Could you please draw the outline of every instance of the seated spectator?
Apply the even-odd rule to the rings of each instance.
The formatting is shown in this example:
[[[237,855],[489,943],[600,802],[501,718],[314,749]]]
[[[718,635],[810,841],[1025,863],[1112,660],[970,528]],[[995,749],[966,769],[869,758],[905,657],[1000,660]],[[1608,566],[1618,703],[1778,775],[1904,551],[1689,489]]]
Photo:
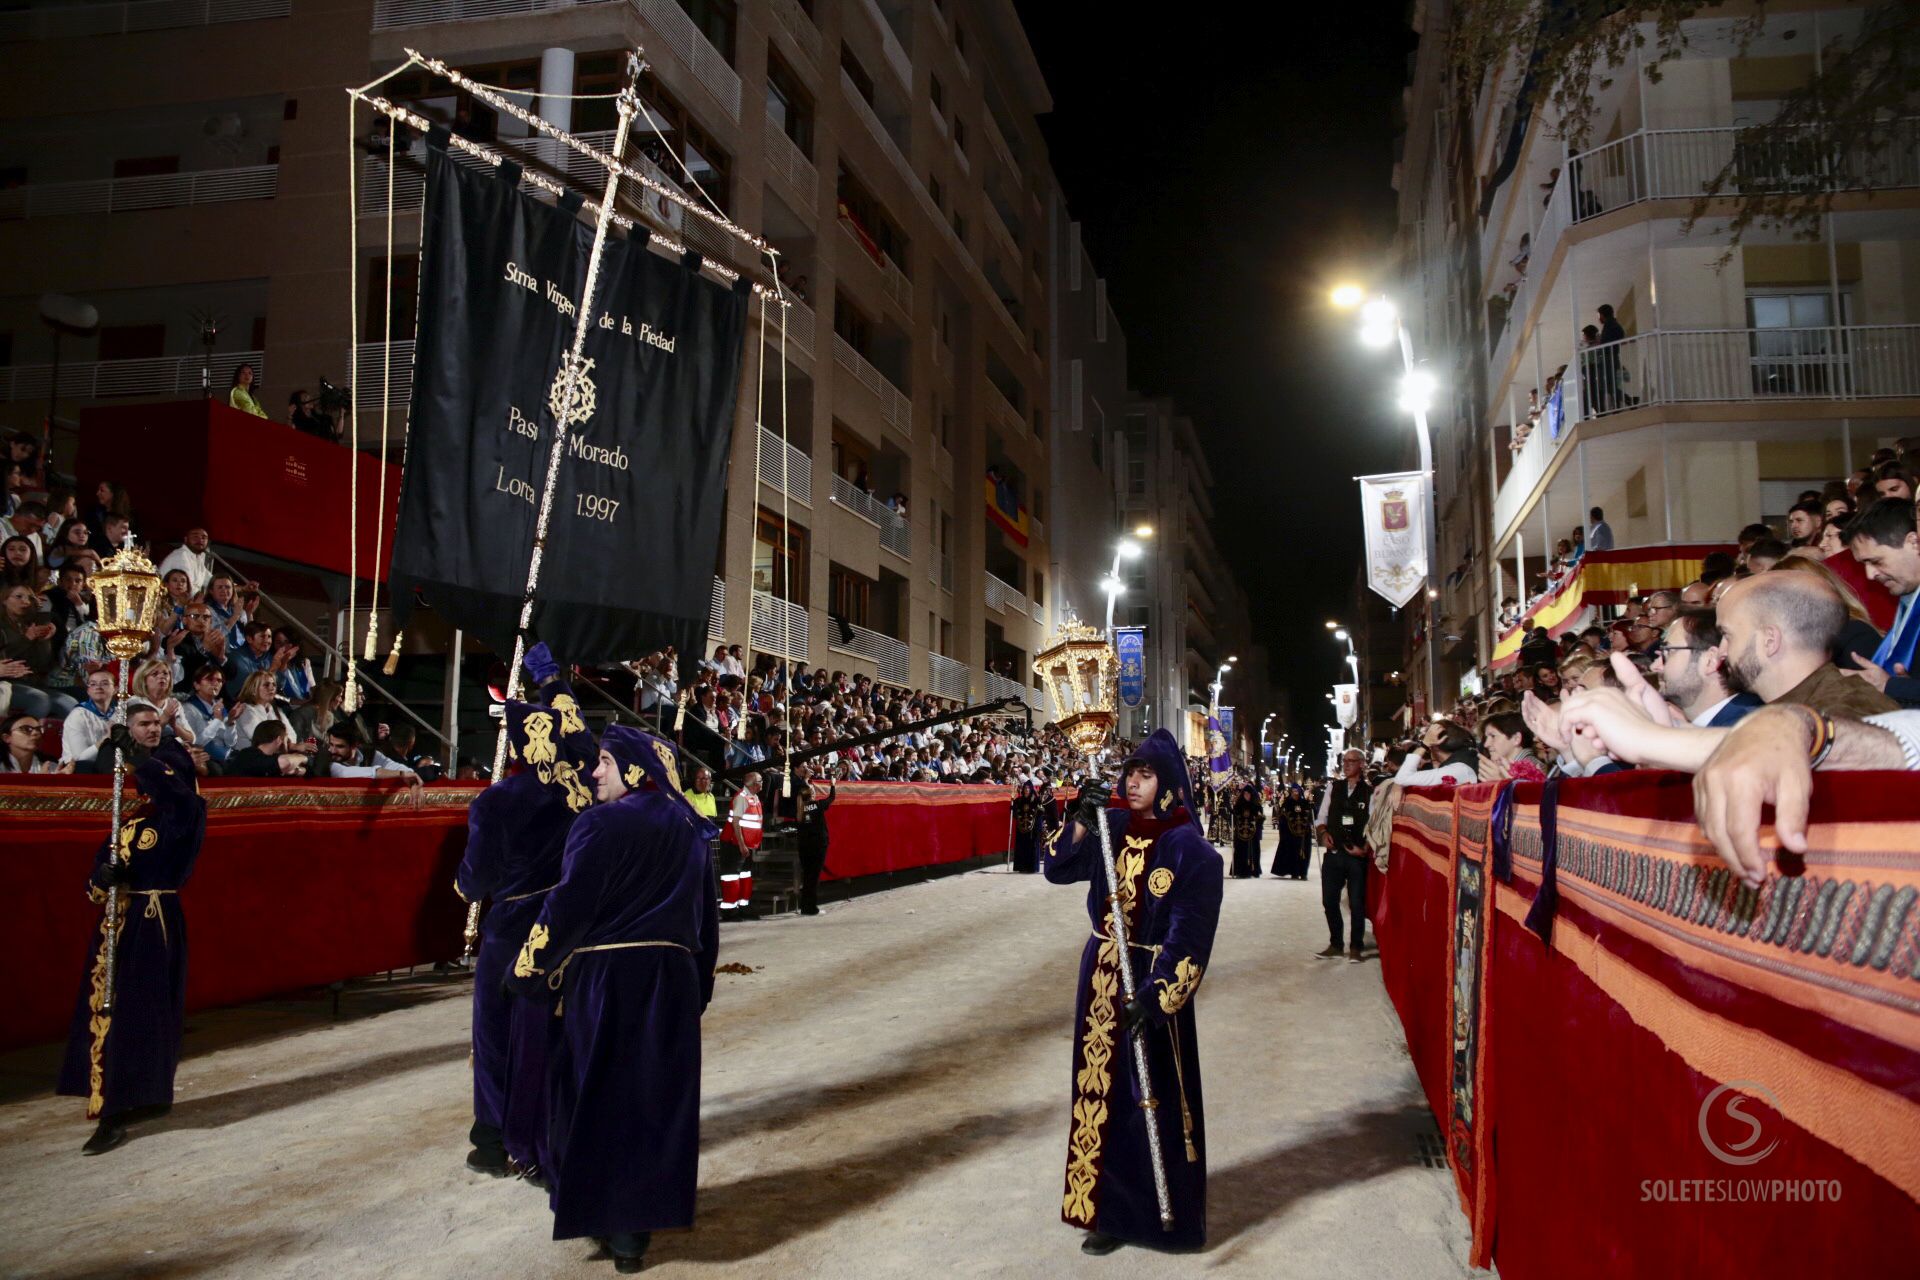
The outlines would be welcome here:
[[[1818,498],[1800,500],[1790,508],[1787,518],[1787,530],[1790,543],[1795,546],[1812,545],[1817,542],[1820,528],[1826,518],[1824,506]]]
[[[328,775],[335,778],[381,779],[406,779],[417,789],[421,784],[421,779],[412,769],[365,745],[351,722],[343,722],[330,729],[327,737]]]
[[[1899,601],[1892,624],[1869,662],[1856,662],[1859,679],[1877,688],[1904,706],[1920,706],[1920,671],[1915,671],[1920,654],[1920,534],[1916,533],[1915,509],[1912,502],[1882,498],[1856,517],[1846,530],[1850,551],[1870,580],[1882,586]]]
[[[1703,556],[1699,583],[1708,588],[1723,580],[1733,577],[1737,568],[1735,558],[1727,552],[1719,551]],[[1707,604],[1706,597],[1691,599],[1683,591],[1683,602],[1689,604]],[[1765,526],[1758,526],[1763,531],[1759,536],[1771,536]]]
[[[58,763],[39,755],[43,734],[43,725],[39,717],[15,711],[0,721],[0,773],[31,774],[73,772],[72,762]]]
[[[233,408],[265,420],[269,416],[255,397],[255,371],[251,363],[242,363],[235,369],[227,398],[228,404]]]
[[[86,521],[96,533],[105,530],[107,516],[117,515],[131,519],[132,511],[129,495],[123,486],[114,481],[104,480],[98,483],[94,492],[94,501],[86,515]]]
[[[344,686],[342,682],[324,679],[315,682],[308,700],[291,708],[291,717],[306,741],[316,747],[339,717],[344,704]]]
[[[329,441],[337,440],[339,434],[334,418],[318,410],[318,399],[304,388],[297,388],[289,394],[287,424],[300,431]]]
[[[163,578],[174,569],[187,573],[190,589],[189,594],[197,596],[203,594],[214,572],[208,530],[197,527],[186,531],[182,545],[176,548],[155,568]]]
[[[1461,726],[1450,721],[1438,720],[1429,724],[1423,733],[1419,745],[1410,751],[1392,781],[1404,787],[1432,786],[1445,783],[1466,784],[1478,781],[1478,755],[1472,735]],[[1433,767],[1421,768],[1428,757],[1434,761]]]
[[[85,678],[85,700],[79,702],[67,715],[62,726],[61,747],[63,763],[85,764],[93,760],[110,729],[116,701],[116,680],[113,671],[103,667],[92,670]]]
[[[305,755],[288,749],[285,728],[277,722],[268,721],[256,726],[250,745],[230,753],[224,760],[222,772],[230,777],[271,778],[300,775],[306,772],[308,759]]]
[[[434,757],[416,750],[417,736],[415,728],[411,723],[400,721],[390,727],[382,726],[383,732],[375,748],[376,752],[417,773],[424,782],[438,781],[444,770]]]
[[[1821,532],[1814,545],[1822,558],[1827,559],[1847,553],[1844,531],[1851,516],[1842,516],[1825,520]]]
[[[275,627],[273,633],[276,654],[285,653],[285,659],[279,663],[278,686],[279,696],[296,706],[303,705],[310,699],[316,683],[310,662],[303,655],[302,641],[286,627]]]
[[[1895,709],[1899,704],[1864,680],[1847,680],[1831,662],[1831,652],[1847,618],[1846,605],[1830,585],[1812,575],[1791,572],[1760,574],[1735,583],[1719,603],[1718,619],[1725,638],[1727,686],[1735,691],[1751,690],[1770,705],[1785,702],[1809,706],[1822,713],[1859,718]]]
[[[88,586],[88,573],[83,561],[68,561],[56,573],[55,588],[48,598],[50,613],[58,629],[58,644],[64,646],[66,638],[79,626],[94,619],[96,603]]]
[[[253,620],[258,603],[259,589],[257,583],[251,581],[237,585],[232,577],[224,573],[215,573],[209,580],[204,600],[212,611],[212,623],[224,635],[229,649],[238,649],[245,644],[244,627]]]
[[[230,665],[229,694],[235,701],[239,700],[240,686],[249,676],[258,672],[269,672],[277,684],[278,668],[282,660],[274,649],[272,627],[258,620],[247,623],[243,629],[244,643],[240,648],[229,652]]]
[[[91,526],[93,534],[89,546],[103,561],[124,547],[131,530],[130,519],[124,515],[113,513],[105,516],[101,524]]]
[[[264,722],[277,722],[284,727],[289,740],[296,738],[295,728],[287,712],[276,703],[276,687],[274,674],[268,670],[257,670],[245,677],[239,693],[228,713],[232,721],[232,733],[236,740],[251,741],[255,727]]]
[[[1843,673],[1858,670],[1851,657],[1856,654],[1870,661],[1881,643],[1882,633],[1872,625],[1864,604],[1850,585],[1824,563],[1795,555],[1781,561],[1772,571],[1807,573],[1823,580],[1840,596],[1848,615],[1834,646],[1833,661]]]
[[[40,579],[40,559],[34,544],[30,539],[16,534],[0,541],[0,590],[17,585],[27,587],[30,591],[37,589]]]
[[[1768,571],[1785,559],[1790,549],[1785,542],[1772,538],[1757,540],[1747,551],[1746,564],[1749,571],[1756,574]]]
[[[1482,749],[1478,762],[1478,777],[1484,781],[1512,780],[1521,781],[1546,781],[1546,773],[1533,754],[1534,738],[1518,712],[1506,712],[1489,716],[1481,726]]]
[[[151,705],[160,716],[163,735],[177,737],[185,744],[192,744],[196,741],[182,711],[182,705],[173,694],[174,677],[170,664],[162,660],[146,660],[138,666],[129,682],[130,696],[142,699]]]
[[[1875,471],[1873,490],[1879,499],[1894,498],[1912,505],[1915,495],[1915,476],[1906,467],[1897,463],[1889,463]]]
[[[9,709],[43,718],[66,715],[76,705],[72,695],[55,691],[49,684],[56,657],[52,640],[58,628],[40,612],[40,598],[27,585],[0,586],[0,680],[11,683]]]
[[[235,739],[222,697],[227,677],[219,664],[210,662],[192,671],[189,680],[190,695],[180,704],[182,716],[195,742],[216,762],[224,762],[235,748]]]
[[[100,564],[100,554],[90,546],[94,532],[85,522],[75,519],[64,523],[48,551],[46,561],[49,567],[59,570],[69,563],[80,564],[90,573]]]
[[[1717,615],[1712,609],[1691,609],[1682,612],[1665,631],[1651,671],[1659,677],[1661,695],[1691,723],[1699,726],[1726,727],[1763,704],[1761,697],[1750,691],[1735,692],[1726,679],[1727,657]]]
[[[182,569],[172,569],[161,575],[167,601],[162,610],[159,628],[155,635],[164,640],[172,631],[185,631],[185,613],[194,596],[189,575]],[[169,607],[172,613],[170,619],[167,611]]]
[[[169,656],[179,683],[185,684],[187,673],[212,667],[229,679],[235,674],[228,657],[227,641],[221,631],[213,625],[213,611],[204,601],[192,601],[185,609],[183,629],[170,634],[163,643],[163,649]]]

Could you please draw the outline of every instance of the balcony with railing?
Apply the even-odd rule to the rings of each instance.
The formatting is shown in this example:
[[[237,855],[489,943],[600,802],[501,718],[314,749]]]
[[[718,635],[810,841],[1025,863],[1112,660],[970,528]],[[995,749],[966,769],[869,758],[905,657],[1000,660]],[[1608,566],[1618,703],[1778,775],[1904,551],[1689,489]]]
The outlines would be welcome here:
[[[868,660],[875,665],[875,678],[882,683],[904,685],[910,684],[910,649],[904,642],[856,624],[848,623],[849,637],[842,643],[837,636],[828,648]]]
[[[832,501],[852,514],[872,525],[878,530],[880,546],[903,559],[911,559],[911,527],[907,518],[837,473],[832,476]]]
[[[892,161],[904,179],[915,188],[919,188],[919,179],[898,142],[884,124],[872,106],[861,93],[844,67],[841,72],[842,93],[854,112],[862,121],[866,129]]]
[[[0,220],[17,220],[94,213],[116,213],[273,198],[277,191],[279,164],[265,164],[144,176],[28,185],[0,190]]]
[[[928,653],[929,677],[928,692],[940,697],[958,700],[964,702],[971,697],[971,672],[965,664],[937,653]]]
[[[763,426],[758,429],[757,467],[760,482],[803,504],[811,505],[812,458],[790,442],[783,443],[778,433]]]
[[[766,592],[754,591],[752,595],[749,639],[754,649],[799,661],[807,661],[809,656],[808,641],[809,614],[805,606],[778,598]]]
[[[391,405],[406,405],[410,399],[413,375],[414,341],[409,339],[391,343],[391,355],[383,358],[385,344],[378,342],[362,342],[355,350],[353,386],[356,403],[362,410],[378,408],[382,401],[382,386],[389,388],[387,402]]]
[[[877,398],[881,421],[904,437],[911,438],[912,418],[910,398],[836,333],[834,337],[835,362],[853,374],[858,382]]]
[[[712,581],[710,600],[710,617],[708,631],[709,637],[715,639],[724,637],[726,612],[725,605],[725,588],[723,579],[715,575]]]
[[[627,4],[630,0],[375,0],[372,27],[375,32],[441,23],[543,14],[590,5]]]
[[[286,17],[292,12],[292,0],[126,0],[120,3],[44,3],[0,13],[0,43],[27,42],[104,35],[115,35]]]
[[[884,59],[905,89],[911,90],[913,77],[910,59],[900,37],[896,32],[891,22],[876,0],[861,0],[864,6],[878,30],[882,45]]]
[[[770,9],[775,19],[776,29],[786,34],[803,61],[811,68],[818,69],[822,47],[822,37],[818,27],[796,0],[770,0]]]
[[[1027,598],[1024,593],[990,572],[983,574],[984,583],[983,598],[988,608],[1010,613],[1027,614],[1029,607]]]
[[[891,256],[884,251],[871,248],[847,217],[843,216],[837,220],[853,251],[839,259],[843,264],[850,259],[865,265],[878,273],[880,291],[910,320],[913,312],[912,282]]]
[[[813,221],[818,203],[818,174],[814,164],[770,115],[763,129],[765,153],[769,172],[794,196],[793,207],[810,225]]]
[[[217,395],[224,395],[239,364],[253,364],[258,381],[265,377],[262,353],[257,351],[219,352],[209,358],[201,355],[61,363],[58,367],[58,395],[65,400],[92,400],[131,396],[167,396],[195,394],[203,389],[203,377]],[[55,369],[50,363],[0,367],[0,403],[47,399],[51,392]]]

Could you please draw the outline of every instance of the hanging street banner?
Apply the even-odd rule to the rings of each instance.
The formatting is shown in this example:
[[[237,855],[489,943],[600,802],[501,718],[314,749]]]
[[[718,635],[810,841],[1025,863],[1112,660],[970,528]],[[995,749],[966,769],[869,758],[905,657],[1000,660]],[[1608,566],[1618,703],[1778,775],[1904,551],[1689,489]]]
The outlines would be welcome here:
[[[1218,709],[1218,720],[1221,732],[1227,744],[1227,748],[1230,756],[1235,742],[1234,731],[1234,707],[1222,705]]]
[[[1124,627],[1115,629],[1115,644],[1118,663],[1118,693],[1123,704],[1129,707],[1139,707],[1144,699],[1145,686],[1144,665],[1144,627]]]
[[[591,250],[592,227],[579,221],[577,199],[549,206],[517,190],[518,167],[479,172],[456,163],[430,137],[408,451],[391,568],[397,625],[418,597],[452,624],[476,633],[500,650],[511,649],[555,430],[565,430],[532,628],[564,662],[624,660],[671,643],[693,653],[705,643],[746,317],[746,286],[730,289],[701,277],[697,259],[676,262],[649,251],[644,236],[606,241],[574,402],[566,406],[562,388]]]
[[[1424,524],[1427,506],[1424,473],[1416,471],[1359,477],[1369,587],[1399,609],[1412,599],[1427,577]]]
[[[1357,704],[1358,684],[1334,684],[1333,689],[1338,720],[1343,729],[1352,727],[1357,717]]]
[[[1207,719],[1207,751],[1211,775],[1216,784],[1222,781],[1231,770],[1229,743],[1218,718],[1210,715]]]

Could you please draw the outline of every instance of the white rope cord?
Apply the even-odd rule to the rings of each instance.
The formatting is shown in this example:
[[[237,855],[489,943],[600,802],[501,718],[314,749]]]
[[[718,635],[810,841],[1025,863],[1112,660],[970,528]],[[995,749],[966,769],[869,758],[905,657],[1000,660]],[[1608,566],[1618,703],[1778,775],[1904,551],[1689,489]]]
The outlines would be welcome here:
[[[431,120],[384,98],[349,89],[349,94],[358,98],[372,109],[393,117],[424,135],[441,127]],[[448,146],[494,167],[507,163],[520,164],[502,153],[458,135],[449,135]],[[522,181],[558,199],[570,195],[566,186],[536,171],[522,166]],[[642,226],[651,243],[659,245],[677,256],[692,252],[685,244],[655,228]],[[702,255],[704,268],[731,283],[742,279],[741,271]],[[631,233],[637,224],[633,220],[615,211],[607,215],[612,223]],[[597,218],[601,206],[591,198],[582,198],[582,211]],[[757,293],[769,292],[769,285],[750,279],[751,288]]]
[[[757,512],[761,480],[760,453],[760,432],[764,430],[763,418],[764,394],[764,375],[766,351],[767,298],[762,294],[759,333],[759,366],[756,384],[754,423],[756,428],[753,445],[754,471],[753,501]],[[736,729],[736,736],[744,741],[747,718],[751,711],[751,665],[753,646],[751,630],[752,603],[750,594],[745,658],[742,663],[743,677],[743,693],[748,701]],[[782,453],[780,474],[783,489],[788,478],[786,454]]]
[[[783,469],[788,445],[788,408],[786,364],[787,309],[782,295],[780,356],[781,360],[781,436]],[[789,676],[784,690],[785,704],[783,719],[791,733],[790,717],[791,693],[793,682],[793,660],[787,629],[789,625],[790,610],[782,608],[783,648],[788,651],[784,656],[789,668]],[[786,487],[782,486],[782,538],[789,538]],[[783,760],[782,779],[783,798],[791,797],[791,767],[785,767]],[[775,287],[779,288],[777,265],[770,256],[769,261],[774,271]],[[785,560],[790,591],[791,564],[789,555]]]
[[[340,650],[345,662],[343,708],[350,714],[358,709],[360,694],[351,632],[357,603],[358,491],[359,458],[357,413],[358,387],[350,395],[347,410],[350,452],[349,517],[349,569],[346,635]],[[354,95],[349,99],[347,156],[349,169],[349,235],[350,245],[349,298],[350,360],[358,350],[358,321],[357,180],[358,160],[354,145]]]
[[[383,322],[381,432],[379,495],[376,511],[376,539],[369,596],[369,614],[363,658],[370,663],[377,659],[379,588],[384,537],[384,524],[391,397],[391,356],[394,266],[393,251],[395,168],[391,161],[397,142],[397,121],[388,117],[389,126],[385,228],[385,310]],[[354,395],[358,395],[356,375]]]
[[[485,86],[471,80],[442,61],[429,58],[412,49],[406,49],[409,59],[439,74],[458,87],[466,89],[497,110],[505,111],[541,134],[552,138],[710,222],[734,237],[765,253],[777,252],[766,240],[749,232],[727,218],[709,198],[710,209],[705,209],[678,190],[626,164],[620,156],[600,151],[570,132],[561,129]],[[643,116],[648,115],[643,101],[638,108]]]

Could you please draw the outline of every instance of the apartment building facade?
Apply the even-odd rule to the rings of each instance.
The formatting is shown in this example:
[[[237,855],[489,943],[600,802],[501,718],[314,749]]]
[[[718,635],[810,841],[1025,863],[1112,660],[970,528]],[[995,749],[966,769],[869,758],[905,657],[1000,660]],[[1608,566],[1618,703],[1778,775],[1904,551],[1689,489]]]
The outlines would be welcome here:
[[[0,99],[0,243],[22,268],[1,305],[0,422],[29,427],[46,415],[55,352],[36,311],[42,292],[76,295],[100,309],[100,332],[61,340],[59,414],[69,419],[89,403],[197,394],[204,376],[221,391],[241,360],[255,364],[270,413],[321,376],[354,385],[363,421],[380,410],[383,358],[404,369],[410,352],[421,193],[417,138],[385,153],[386,121],[359,110],[350,136],[344,88],[390,71],[418,48],[597,144],[610,145],[617,90],[627,49],[645,50],[644,116],[626,158],[660,180],[707,196],[776,246],[792,305],[767,324],[764,372],[758,306],[749,329],[712,610],[711,637],[965,699],[1014,694],[1045,710],[1029,669],[1053,619],[1049,221],[1057,194],[1035,119],[1050,99],[1010,0],[244,0],[210,6],[130,3],[34,6],[0,16],[20,72]],[[537,171],[598,185],[576,157],[418,67],[385,82],[380,91]],[[765,269],[726,237],[637,190],[621,208],[734,269]],[[384,350],[387,278],[394,279],[393,351]],[[386,398],[396,416],[409,391],[402,376]],[[357,233],[349,238],[349,181],[357,188]],[[220,318],[210,346],[201,341],[205,315]],[[356,241],[359,297],[348,285]]]
[[[1443,657],[1439,707],[1493,654],[1499,601],[1536,592],[1548,557],[1600,506],[1622,547],[1728,541],[1747,522],[1780,522],[1799,491],[1864,464],[1874,450],[1920,425],[1920,118],[1895,121],[1892,146],[1846,154],[1811,128],[1780,146],[1755,147],[1740,130],[1773,119],[1782,99],[1817,75],[1834,42],[1854,39],[1876,5],[1770,6],[1754,37],[1742,43],[1735,16],[1689,20],[1680,56],[1653,68],[1645,60],[1595,71],[1592,137],[1571,147],[1550,104],[1519,95],[1525,70],[1515,58],[1470,92],[1460,92],[1446,68],[1446,0],[1422,0],[1412,11],[1421,42],[1403,101],[1407,124],[1394,171],[1399,197],[1399,298],[1417,351],[1447,388],[1434,415]],[[1813,241],[1758,224],[1734,240],[1728,221],[1757,193],[1832,185],[1838,192]],[[1695,218],[1697,198],[1730,161],[1734,181]],[[1405,666],[1424,696],[1424,634]],[[1608,305],[1621,331],[1607,330],[1600,306]]]

